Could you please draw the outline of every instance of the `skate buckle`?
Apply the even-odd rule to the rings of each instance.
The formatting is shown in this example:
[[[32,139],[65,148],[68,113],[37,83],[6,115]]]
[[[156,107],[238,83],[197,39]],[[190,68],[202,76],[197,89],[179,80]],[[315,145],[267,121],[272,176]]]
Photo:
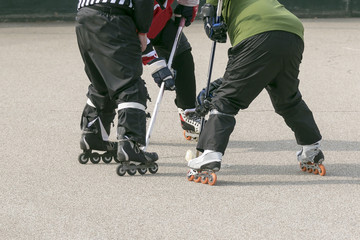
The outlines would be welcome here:
[[[199,174],[198,173],[198,171],[194,169],[190,169],[188,172],[188,176],[191,176]]]

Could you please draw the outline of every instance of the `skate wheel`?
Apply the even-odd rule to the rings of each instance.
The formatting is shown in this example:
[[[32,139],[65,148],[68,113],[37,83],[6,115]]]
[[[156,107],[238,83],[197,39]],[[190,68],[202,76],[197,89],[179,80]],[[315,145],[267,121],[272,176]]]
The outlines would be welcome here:
[[[103,162],[107,164],[111,162],[112,160],[112,155],[109,153],[104,153],[101,157]]]
[[[189,169],[187,176],[188,181],[193,181],[194,179],[194,175],[192,174],[190,174],[191,169],[190,171]]]
[[[203,184],[207,184],[208,182],[208,177],[204,176],[202,176],[201,179],[201,183]]]
[[[139,168],[138,171],[141,175],[143,175],[147,172],[147,168],[145,167],[143,168]]]
[[[215,183],[217,182],[217,175],[215,173],[211,173],[211,174],[208,179],[208,184],[212,186],[216,184]]]
[[[308,168],[307,171],[308,173],[312,173],[313,169],[312,168]]]
[[[192,139],[191,136],[186,136],[186,131],[184,130],[183,134],[186,140],[190,141]]]
[[[300,163],[300,169],[304,172],[308,169]]]
[[[79,155],[78,159],[79,163],[84,164],[86,164],[89,160],[88,156],[85,154],[83,153]]]
[[[118,159],[116,155],[114,157],[114,161],[118,163],[121,163]]]
[[[150,168],[149,167],[149,172],[153,174],[155,174],[158,170],[158,164],[156,163],[154,163],[154,166]]]
[[[319,164],[319,168],[320,168],[319,174],[320,176],[324,176],[326,174],[326,170],[324,166],[325,165]]]
[[[92,155],[90,157],[90,161],[94,164],[98,164],[100,162],[101,158],[99,154],[97,153],[92,153]]]
[[[116,171],[119,176],[124,176],[126,172],[126,171],[123,166],[122,164],[118,166],[117,171]]]
[[[194,178],[194,182],[199,183],[201,181],[201,177],[199,175],[195,175]]]
[[[127,172],[130,176],[131,174],[131,176],[136,174],[136,168],[134,169],[128,169]],[[130,167],[136,167],[136,165],[134,164],[130,164]]]
[[[313,174],[317,175],[319,173],[318,169],[314,169]]]

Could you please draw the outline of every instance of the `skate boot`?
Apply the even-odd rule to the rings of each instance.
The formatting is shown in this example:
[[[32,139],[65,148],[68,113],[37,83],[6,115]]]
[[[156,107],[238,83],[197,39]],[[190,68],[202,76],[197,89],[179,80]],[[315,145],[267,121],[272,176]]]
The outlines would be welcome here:
[[[320,142],[318,142],[312,145],[304,145],[301,150],[297,152],[297,158],[300,164],[300,167],[302,171],[310,173],[318,174],[323,177],[326,173],[326,169],[322,163],[324,160],[324,156],[321,150],[320,149]]]
[[[135,175],[137,170],[141,175],[146,173],[148,168],[150,173],[155,174],[158,170],[158,165],[154,162],[159,159],[157,153],[153,152],[145,152],[141,150],[139,144],[136,143],[126,138],[119,140],[118,146],[118,150],[117,154],[120,164],[117,169],[117,175],[121,176],[125,175],[126,171],[129,175]],[[139,163],[137,165],[131,162]]]
[[[96,108],[87,105],[84,110],[81,123],[82,131],[82,135],[80,141],[80,148],[84,151],[78,156],[78,161],[82,164],[86,164],[90,160],[93,164],[97,164],[101,160],[105,163],[109,163],[113,160],[117,161],[116,155],[117,149],[117,143],[108,140],[111,124],[110,120],[105,128],[104,125],[100,118],[97,114]],[[95,150],[96,152],[92,152]]]
[[[181,125],[184,131],[184,135],[185,139],[189,140],[193,140],[197,141],[197,140],[199,136],[201,124],[201,118],[194,112],[185,113],[184,109],[178,108],[179,115],[180,117]]]
[[[193,159],[188,162],[188,165],[191,169],[188,171],[187,178],[189,181],[200,182],[200,181],[204,184],[214,185],[216,183],[217,179],[216,172],[220,170],[221,166],[222,153],[209,150],[205,150],[203,154],[197,158]]]
[[[105,141],[99,139],[98,134],[90,131],[84,130],[80,142],[80,147],[84,152],[80,154],[78,159],[81,164],[86,164],[90,160],[93,164],[97,164],[101,160],[105,163],[110,163],[113,159],[118,162],[116,157],[117,147],[117,142]],[[93,152],[93,150],[103,152],[102,154],[97,152]]]

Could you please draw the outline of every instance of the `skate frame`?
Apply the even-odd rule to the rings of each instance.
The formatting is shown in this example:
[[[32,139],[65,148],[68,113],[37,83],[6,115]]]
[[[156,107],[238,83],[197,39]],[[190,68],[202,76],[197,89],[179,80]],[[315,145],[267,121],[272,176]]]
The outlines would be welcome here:
[[[152,130],[153,129],[156,118],[161,101],[164,93],[165,84],[166,83],[162,82],[160,88],[157,98],[152,115],[148,130],[147,129],[146,140],[146,145],[141,150],[145,151],[148,145]],[[185,24],[185,18],[182,17],[180,21],[178,29],[175,38],[171,52],[167,65],[171,72],[172,68],[172,64],[178,44],[181,34]]]
[[[214,60],[216,47],[216,41],[213,41],[211,51],[208,70],[208,75],[207,82],[205,99],[209,97],[210,86],[211,78],[213,67]],[[222,8],[222,4],[223,0],[219,0],[218,2],[216,16],[216,23],[220,23],[220,20]],[[205,121],[205,116],[201,117],[200,135],[203,129]],[[200,153],[200,151],[196,150],[196,157],[198,157]]]

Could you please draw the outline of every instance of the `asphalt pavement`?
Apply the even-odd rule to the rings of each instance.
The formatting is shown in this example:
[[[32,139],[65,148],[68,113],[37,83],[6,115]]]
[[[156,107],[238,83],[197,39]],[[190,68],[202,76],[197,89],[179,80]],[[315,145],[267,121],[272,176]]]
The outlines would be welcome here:
[[[348,239],[360,239],[360,20],[356,18],[348,19],[303,19],[305,30],[305,50],[300,72],[300,89],[306,102],[312,111],[323,136],[322,147],[325,157],[326,176],[322,176],[301,172],[295,156],[299,149],[292,132],[274,111],[266,91],[262,92],[249,108],[236,115],[237,124],[224,157],[216,185],[212,186],[187,181],[185,154],[188,149],[195,149],[195,142],[185,140],[174,101],[175,92],[165,92],[150,141],[148,150],[160,154],[158,173],[132,176],[127,174],[121,177],[116,174],[117,163],[82,164],[78,163],[80,131],[80,117],[85,104],[88,82],[76,42],[74,23],[0,23],[0,95],[1,125],[0,144],[1,148],[0,177],[0,239]],[[193,48],[198,90],[206,85],[211,45],[203,30],[202,22],[195,22],[184,30]],[[227,50],[231,44],[217,44],[213,74],[213,79],[222,76],[227,63]],[[143,75],[152,99],[147,110],[151,113],[159,90],[145,67]],[[115,140],[115,127],[110,138]]]

